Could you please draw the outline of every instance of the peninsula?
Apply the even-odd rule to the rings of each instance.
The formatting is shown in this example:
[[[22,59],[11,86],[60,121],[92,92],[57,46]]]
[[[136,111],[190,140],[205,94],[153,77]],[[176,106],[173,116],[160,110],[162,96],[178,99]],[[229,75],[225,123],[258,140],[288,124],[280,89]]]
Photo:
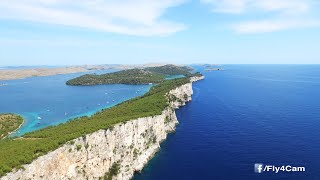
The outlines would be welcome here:
[[[103,110],[89,117],[86,116],[74,119],[66,123],[28,133],[20,138],[4,140],[0,140],[0,174],[2,180],[11,179],[55,179],[59,178],[66,179],[97,179],[101,178],[110,179],[130,179],[136,171],[140,171],[148,161],[158,150],[162,141],[166,139],[167,134],[175,129],[176,124],[178,123],[174,109],[184,105],[191,100],[192,90],[192,83],[196,81],[205,78],[200,74],[190,74],[188,77],[170,80],[164,80],[151,88],[149,92],[142,96],[124,102],[111,108]],[[157,72],[159,74],[167,74],[165,73]]]
[[[5,138],[11,133],[15,131],[20,128],[24,121],[22,117],[18,115],[12,114],[0,114],[0,139],[4,139]]]
[[[193,74],[189,73],[192,69],[186,66],[164,65],[165,66],[152,67],[142,68],[138,68],[120,71],[112,73],[108,73],[100,75],[92,74],[87,74],[70,80],[65,83],[68,85],[74,85],[72,86],[81,85],[89,85],[112,84],[139,84],[158,83],[163,82],[167,76],[174,75],[183,75],[187,77]]]

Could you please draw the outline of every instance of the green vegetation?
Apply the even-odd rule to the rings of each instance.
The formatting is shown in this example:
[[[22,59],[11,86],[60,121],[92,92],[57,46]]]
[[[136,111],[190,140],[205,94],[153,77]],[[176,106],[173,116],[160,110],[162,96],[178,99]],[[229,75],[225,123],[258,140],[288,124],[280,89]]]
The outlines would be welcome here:
[[[14,131],[19,128],[22,124],[24,120],[23,119],[21,116],[12,114],[0,114],[0,139],[2,139],[9,135],[9,133]]]
[[[165,118],[165,124],[168,124],[170,121],[170,119],[167,115]]]
[[[156,73],[167,75],[183,75],[188,76],[192,75],[190,71],[194,70],[190,67],[186,66],[180,66],[170,65],[171,64],[157,67],[151,67],[145,68],[145,70]]]
[[[90,117],[85,116],[68,121],[67,123],[49,127],[25,134],[22,138],[0,140],[0,177],[11,171],[15,168],[21,168],[23,164],[27,164],[32,162],[36,158],[58,148],[70,140],[72,145],[74,143],[73,139],[84,136],[87,134],[92,133],[100,129],[108,129],[116,124],[121,123],[142,117],[153,116],[161,114],[164,109],[168,106],[168,101],[166,95],[170,90],[187,83],[190,82],[189,78],[178,78],[180,79],[167,80],[151,88],[150,91],[143,96],[129,100],[111,108],[103,110]]]
[[[192,76],[200,77],[203,76],[200,72],[195,72],[197,73],[192,74]]]
[[[120,163],[117,162],[113,163],[113,164],[110,169],[109,172],[106,173],[104,177],[104,180],[112,180],[112,177],[118,175],[120,171]]]
[[[167,75],[184,75],[188,77],[192,75],[190,72],[191,71],[190,67],[184,66],[164,65],[166,66],[154,67],[150,67],[142,69],[134,69],[126,70],[110,73],[100,75],[92,74],[87,74],[70,80],[65,83],[68,85],[91,85],[112,84],[141,84],[156,83],[160,83],[164,81]]]
[[[134,158],[137,158],[139,153],[138,151],[139,150],[135,148],[133,152]]]
[[[87,74],[70,80],[65,83],[68,85],[90,85],[111,84],[142,84],[155,83],[159,83],[163,81],[165,77],[164,75],[140,69],[131,69],[129,70],[125,70],[112,73],[103,74],[101,75],[91,74]]]
[[[76,145],[76,148],[78,152],[82,147],[82,145],[78,144],[80,145]]]
[[[184,100],[188,100],[188,98],[189,98],[187,94],[184,94]]]

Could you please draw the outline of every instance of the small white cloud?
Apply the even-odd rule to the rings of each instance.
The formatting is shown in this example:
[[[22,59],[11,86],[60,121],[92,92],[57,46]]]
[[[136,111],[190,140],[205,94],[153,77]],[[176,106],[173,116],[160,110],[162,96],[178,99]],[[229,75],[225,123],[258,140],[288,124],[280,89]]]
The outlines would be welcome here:
[[[213,11],[213,12],[232,13],[249,13],[253,11],[261,11],[261,10],[265,12],[272,11],[278,11],[283,13],[288,12],[293,12],[295,13],[304,12],[308,10],[311,3],[311,0],[201,0],[201,2],[210,5]]]
[[[213,13],[224,13],[233,14],[237,15],[237,19],[241,18],[245,19],[239,22],[231,22],[232,25],[228,26],[234,30],[239,33],[260,33],[271,32],[290,29],[295,28],[302,28],[318,26],[320,21],[314,19],[320,19],[312,15],[317,13],[312,13],[319,4],[315,3],[315,0],[200,0],[204,3],[209,4],[212,9]]]
[[[253,7],[264,10],[265,11],[277,11],[284,14],[290,14],[294,13],[296,14],[308,12],[309,9],[310,11],[310,1],[308,0],[262,0],[255,2],[255,4]]]
[[[271,32],[296,28],[301,28],[319,26],[319,25],[320,24],[315,21],[294,20],[280,19],[272,19],[274,20],[269,20],[253,21],[243,22],[236,24],[232,25],[232,27],[236,32],[241,33],[249,34],[256,33],[262,33]]]
[[[112,32],[131,35],[151,36],[156,35],[166,35],[180,31],[187,27],[183,24],[170,21],[162,18],[168,8],[180,5],[185,1],[183,0],[100,0],[81,0],[77,1],[69,0],[0,0],[0,18],[7,19],[13,19],[30,21],[61,25],[79,27],[99,30],[100,31]]]

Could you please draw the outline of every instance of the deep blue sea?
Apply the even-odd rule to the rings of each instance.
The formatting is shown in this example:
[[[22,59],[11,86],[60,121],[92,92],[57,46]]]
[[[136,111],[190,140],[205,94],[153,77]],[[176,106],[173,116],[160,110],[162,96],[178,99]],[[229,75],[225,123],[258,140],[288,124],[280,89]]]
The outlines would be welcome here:
[[[144,94],[149,91],[151,85],[110,85],[88,86],[66,86],[65,81],[86,73],[76,73],[74,74],[69,74],[41,77],[33,77],[24,79],[4,81],[0,81],[0,84],[5,84],[5,86],[0,86],[0,113],[16,113],[22,115],[26,121],[22,128],[14,136],[21,135],[25,133],[49,126],[65,122],[73,118],[86,115],[89,116],[102,109],[105,108],[111,107],[124,101]],[[100,74],[115,71],[113,70],[106,70],[102,71],[95,71],[94,73]]]
[[[175,133],[169,135],[167,140],[161,145],[161,149],[140,174],[135,175],[135,180],[173,180],[177,179],[186,180],[271,180],[320,180],[320,65],[226,65],[222,71],[203,72],[207,79],[195,83],[193,101],[176,111],[180,123]],[[306,172],[281,172],[277,174],[269,172],[264,172],[260,174],[254,172],[254,163],[261,163],[271,165],[281,165],[302,166],[306,167]]]

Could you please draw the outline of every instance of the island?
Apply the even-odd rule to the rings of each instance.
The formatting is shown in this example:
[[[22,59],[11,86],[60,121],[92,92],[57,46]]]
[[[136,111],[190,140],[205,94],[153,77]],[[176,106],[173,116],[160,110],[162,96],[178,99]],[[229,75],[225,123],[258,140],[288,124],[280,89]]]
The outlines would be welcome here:
[[[79,66],[71,66],[69,67],[65,67],[45,68],[35,68],[15,69],[1,69],[0,72],[0,80],[5,80],[22,79],[30,77],[43,76],[48,76],[62,74],[67,74],[74,73],[90,71],[87,68]]]
[[[0,139],[4,139],[5,138],[10,134],[13,132],[14,132],[19,129],[22,125],[24,121],[24,120],[20,115],[10,114],[0,114]]]
[[[63,124],[49,127],[28,133],[19,138],[0,140],[0,175],[1,179],[75,179],[131,179],[135,171],[141,171],[146,164],[160,148],[160,143],[166,139],[168,133],[173,132],[178,123],[175,110],[190,101],[193,93],[192,87],[192,83],[205,78],[199,73],[192,74],[190,71],[186,77],[168,80],[163,80],[154,86],[144,95],[124,102],[111,108],[104,109],[91,116],[85,116],[73,119]],[[162,77],[169,72],[153,72]],[[150,74],[145,72],[145,76],[138,76],[144,79],[150,78]],[[143,69],[143,71],[152,71]]]
[[[225,69],[221,68],[209,68],[205,69],[205,71],[223,71]]]
[[[109,73],[104,74],[100,75],[92,74],[87,74],[70,80],[66,82],[67,85],[71,85],[75,86],[80,85],[90,85],[113,84],[140,84],[159,83],[163,82],[167,76],[174,75],[181,75],[188,76],[192,75],[191,72],[192,68],[185,66],[177,66],[168,64],[170,65],[159,66],[157,67],[138,68]]]
[[[0,69],[0,80],[5,80],[22,79],[31,77],[44,76],[49,76],[63,74],[77,73],[84,72],[89,72],[97,70],[122,70],[138,68],[154,67],[159,66],[163,66],[164,64],[136,64],[131,65],[113,64],[105,64],[103,65],[91,65],[71,66],[67,66],[51,67],[47,66],[37,67],[5,67]]]

